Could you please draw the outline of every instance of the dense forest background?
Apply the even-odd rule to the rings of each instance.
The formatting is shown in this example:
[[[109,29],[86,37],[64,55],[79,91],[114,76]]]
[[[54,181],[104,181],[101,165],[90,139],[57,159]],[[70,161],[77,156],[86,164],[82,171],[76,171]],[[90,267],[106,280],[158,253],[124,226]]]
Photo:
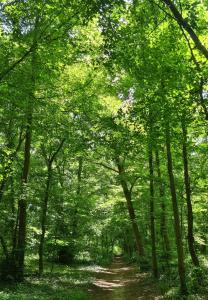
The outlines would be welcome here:
[[[109,264],[115,255],[122,255],[126,261],[136,263],[141,272],[151,272],[161,289],[163,296],[172,299],[182,299],[189,294],[195,299],[204,294],[207,300],[208,266],[207,242],[208,238],[208,136],[208,2],[204,0],[113,0],[13,0],[0,0],[0,191],[0,228],[1,286],[0,299],[39,299],[35,295],[19,296],[15,289],[27,289],[21,282],[34,279],[45,280],[57,267],[61,275],[65,267],[80,264]],[[85,299],[84,294],[58,298],[44,296],[43,299]]]

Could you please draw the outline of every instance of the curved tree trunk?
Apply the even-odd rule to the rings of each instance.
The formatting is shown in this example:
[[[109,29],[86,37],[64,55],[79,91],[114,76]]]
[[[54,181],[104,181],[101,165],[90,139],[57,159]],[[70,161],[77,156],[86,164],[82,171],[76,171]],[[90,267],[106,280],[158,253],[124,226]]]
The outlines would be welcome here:
[[[127,204],[128,211],[132,226],[135,238],[137,249],[139,257],[144,257],[144,249],[142,241],[141,233],[140,233],[136,219],[136,215],[134,209],[132,201],[132,194],[131,189],[128,188],[128,185],[124,177],[124,168],[120,162],[121,161],[117,160],[117,164],[120,178],[120,180],[123,191]]]

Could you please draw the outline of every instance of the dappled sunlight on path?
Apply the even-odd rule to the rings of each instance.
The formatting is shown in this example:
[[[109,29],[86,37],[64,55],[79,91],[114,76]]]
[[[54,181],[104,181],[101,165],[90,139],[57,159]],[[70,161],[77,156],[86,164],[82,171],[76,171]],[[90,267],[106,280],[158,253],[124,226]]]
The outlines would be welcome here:
[[[136,267],[128,266],[123,262],[121,258],[116,258],[114,262],[110,268],[101,268],[95,271],[94,275],[96,279],[91,287],[90,286],[89,293],[93,300],[138,300],[153,299],[158,300],[163,299],[160,295],[156,287],[152,282],[148,280],[148,274],[144,273],[139,273]]]

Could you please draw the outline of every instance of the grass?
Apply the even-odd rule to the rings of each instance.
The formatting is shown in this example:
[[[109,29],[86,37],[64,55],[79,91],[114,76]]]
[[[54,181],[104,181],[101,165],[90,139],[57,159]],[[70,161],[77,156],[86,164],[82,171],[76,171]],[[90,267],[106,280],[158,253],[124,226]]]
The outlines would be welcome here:
[[[82,291],[69,291],[71,290],[64,291],[59,289],[54,290],[50,288],[48,287],[50,286],[45,286],[43,291],[43,287],[39,289],[33,287],[33,288],[27,286],[23,287],[22,286],[17,288],[14,292],[8,291],[9,292],[5,291],[0,292],[0,299],[3,300],[50,300],[87,300],[89,299],[87,295]]]
[[[91,300],[87,294],[87,288],[93,279],[90,271],[88,271],[87,267],[77,268],[79,267],[70,267],[58,265],[55,265],[52,274],[50,271],[50,265],[46,265],[46,270],[43,276],[40,278],[34,272],[26,275],[26,278],[24,283],[17,284],[13,283],[0,283],[0,300]],[[27,268],[31,270],[31,265]]]

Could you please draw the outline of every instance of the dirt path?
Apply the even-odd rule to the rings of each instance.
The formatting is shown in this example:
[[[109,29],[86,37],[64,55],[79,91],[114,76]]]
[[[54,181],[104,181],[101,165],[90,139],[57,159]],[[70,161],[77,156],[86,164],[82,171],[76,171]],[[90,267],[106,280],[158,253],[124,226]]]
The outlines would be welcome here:
[[[89,292],[93,300],[135,300],[154,299],[158,300],[163,299],[160,295],[155,285],[148,279],[148,275],[143,273],[138,273],[135,267],[128,266],[123,262],[121,258],[116,258],[114,262],[110,268],[100,268],[96,273],[96,279],[92,286],[89,290]]]

